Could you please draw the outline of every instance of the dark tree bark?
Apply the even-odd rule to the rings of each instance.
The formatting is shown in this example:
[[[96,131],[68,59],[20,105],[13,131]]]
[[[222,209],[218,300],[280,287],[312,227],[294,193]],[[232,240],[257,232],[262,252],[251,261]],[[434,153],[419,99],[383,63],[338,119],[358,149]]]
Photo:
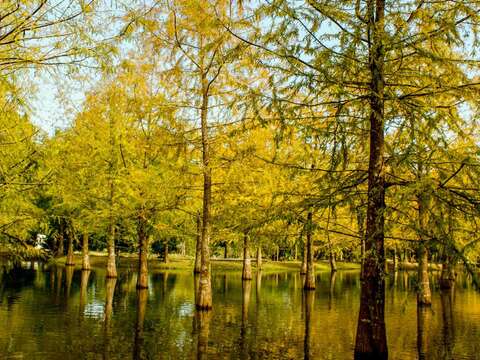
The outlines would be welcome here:
[[[90,270],[91,268],[89,254],[89,237],[87,232],[84,232],[82,236],[82,270]]]
[[[136,285],[137,289],[144,289],[148,288],[148,245],[147,224],[146,220],[142,215],[138,217],[137,227],[137,231],[139,250],[138,273],[137,281]]]
[[[370,109],[370,140],[368,178],[368,197],[364,270],[361,285],[361,297],[354,355],[356,359],[388,359],[388,353],[384,312],[385,308],[385,281],[384,222],[385,200],[384,137],[384,47],[383,43],[384,33],[385,0],[367,0],[368,35],[371,40],[369,47],[369,60],[371,80],[369,97]]]
[[[309,210],[307,217],[306,229],[307,253],[307,268],[304,286],[304,290],[311,290],[315,289],[315,278],[313,252],[312,228],[313,226],[313,214],[311,210]]]
[[[249,248],[249,236],[247,232],[244,233],[243,252],[243,264],[242,279],[245,280],[251,280],[252,278],[252,272],[250,255]]]

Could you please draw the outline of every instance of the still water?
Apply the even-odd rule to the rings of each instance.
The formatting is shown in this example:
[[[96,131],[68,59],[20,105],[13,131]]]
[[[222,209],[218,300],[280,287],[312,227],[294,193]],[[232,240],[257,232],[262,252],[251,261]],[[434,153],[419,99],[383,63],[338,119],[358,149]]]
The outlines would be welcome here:
[[[49,267],[35,264],[34,269],[0,269],[0,359],[277,359],[352,359],[359,302],[360,285],[358,272],[340,271],[332,278],[329,273],[317,273],[317,290],[304,295],[302,291],[302,279],[297,272],[258,274],[253,281],[242,283],[241,274],[236,272],[220,273],[214,271],[212,280],[214,308],[213,312],[197,314],[194,307],[194,276],[187,272],[171,271],[151,272],[149,290],[136,292],[136,272],[127,270],[120,271],[118,280],[106,279],[104,270],[83,271],[69,267]],[[390,359],[480,359],[480,293],[474,290],[467,281],[459,279],[453,292],[441,293],[436,286],[436,276],[432,275],[433,289],[433,305],[431,310],[417,312],[414,274],[405,272],[390,276],[387,287],[386,317]]]

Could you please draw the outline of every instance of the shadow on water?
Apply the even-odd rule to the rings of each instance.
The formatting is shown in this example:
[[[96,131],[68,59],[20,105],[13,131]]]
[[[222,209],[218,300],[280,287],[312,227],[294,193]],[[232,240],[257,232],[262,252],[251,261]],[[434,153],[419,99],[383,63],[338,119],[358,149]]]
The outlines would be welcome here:
[[[104,269],[81,270],[74,267],[34,265],[32,270],[30,263],[27,268],[12,268],[0,271],[0,323],[5,325],[0,328],[0,358],[46,358],[56,360],[92,358],[115,359],[187,358],[210,359],[260,359],[265,358],[286,359],[347,359],[352,357],[359,302],[359,272],[340,271],[336,273],[321,272],[316,275],[317,290],[304,292],[302,278],[297,272],[275,273],[257,273],[252,281],[242,281],[240,272],[214,273],[212,277],[214,308],[211,312],[196,311],[194,304],[198,279],[189,273],[180,271],[152,272],[149,279],[150,289],[136,290],[136,273],[130,270],[120,271],[118,279],[107,279]],[[465,281],[459,280],[454,290],[438,291],[436,275],[432,275],[432,308],[416,308],[415,273],[398,272],[390,274],[387,290],[387,330],[391,359],[475,359],[480,352],[480,295]]]

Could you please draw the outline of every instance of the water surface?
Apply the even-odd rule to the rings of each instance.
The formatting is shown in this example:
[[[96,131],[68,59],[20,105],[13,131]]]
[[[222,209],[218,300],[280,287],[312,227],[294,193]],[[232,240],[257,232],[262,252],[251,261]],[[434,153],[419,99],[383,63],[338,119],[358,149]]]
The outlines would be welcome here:
[[[208,313],[196,313],[194,306],[194,276],[187,272],[175,271],[155,271],[150,274],[150,289],[138,292],[135,288],[136,276],[134,271],[122,270],[116,280],[106,279],[104,270],[98,269],[87,272],[69,267],[47,267],[36,263],[33,269],[0,270],[0,359],[206,359],[352,359],[359,304],[360,284],[358,272],[340,271],[333,279],[328,272],[317,274],[317,290],[303,294],[301,276],[294,272],[260,274],[251,281],[242,283],[240,273],[234,272],[222,273],[214,272],[212,279],[214,310]],[[390,359],[480,359],[480,294],[473,289],[466,280],[459,279],[453,292],[443,293],[438,290],[436,275],[432,276],[433,289],[432,310],[416,311],[415,274],[405,272],[390,276],[387,284],[386,317]]]

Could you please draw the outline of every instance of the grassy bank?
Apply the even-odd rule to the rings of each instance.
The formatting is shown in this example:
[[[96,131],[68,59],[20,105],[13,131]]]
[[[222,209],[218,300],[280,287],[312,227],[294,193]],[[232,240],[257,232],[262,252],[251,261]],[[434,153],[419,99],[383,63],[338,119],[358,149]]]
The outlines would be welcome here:
[[[154,257],[149,259],[149,268],[152,270],[176,270],[193,271],[194,259],[173,254],[169,258],[168,264]],[[275,261],[263,260],[262,271],[267,272],[298,271],[300,267],[300,261],[283,261],[277,262]],[[242,271],[242,261],[223,261],[220,259],[212,259],[211,263],[213,271]],[[120,256],[117,260],[117,264],[118,268],[135,268],[137,265],[137,256],[133,254],[126,254]],[[95,253],[90,254],[90,260],[92,267],[106,267],[107,258],[105,253]],[[360,265],[355,263],[341,262],[337,262],[338,270],[360,270]],[[315,264],[315,271],[329,271],[330,269],[328,261],[320,261]],[[51,263],[60,264],[65,264],[66,257],[51,259]],[[82,262],[81,254],[75,254],[75,262],[76,266],[80,266]],[[252,267],[256,269],[256,262],[252,261]]]

